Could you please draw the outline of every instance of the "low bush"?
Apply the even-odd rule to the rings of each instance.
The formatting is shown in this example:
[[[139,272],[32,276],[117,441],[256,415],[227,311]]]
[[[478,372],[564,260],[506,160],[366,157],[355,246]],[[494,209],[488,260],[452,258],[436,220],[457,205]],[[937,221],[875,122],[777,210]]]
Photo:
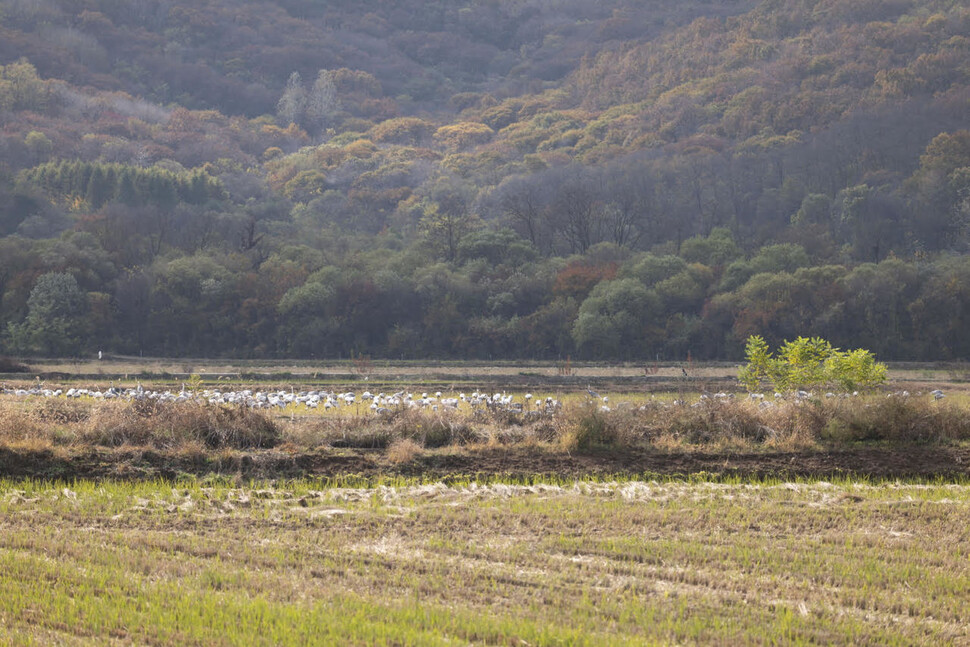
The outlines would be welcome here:
[[[598,409],[594,403],[586,403],[579,408],[568,414],[561,432],[561,445],[568,450],[586,451],[599,447],[607,447],[615,445],[618,439],[617,428],[615,424],[615,416],[610,416],[611,412]]]
[[[30,371],[30,368],[26,365],[18,361],[6,356],[0,356],[0,373],[25,373]]]

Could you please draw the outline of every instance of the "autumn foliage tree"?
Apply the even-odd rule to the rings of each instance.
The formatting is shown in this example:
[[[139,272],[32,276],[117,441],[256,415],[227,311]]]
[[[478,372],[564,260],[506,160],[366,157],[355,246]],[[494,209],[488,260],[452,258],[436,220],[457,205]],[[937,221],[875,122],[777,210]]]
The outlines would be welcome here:
[[[31,294],[49,292],[45,275],[73,276],[87,305],[73,314],[74,348],[97,337],[126,352],[269,356],[332,355],[478,357],[740,359],[749,336],[762,335],[771,348],[804,336],[897,359],[967,359],[970,150],[965,113],[970,86],[969,8],[948,0],[713,2],[391,2],[304,2],[246,3],[210,0],[202,7],[170,2],[8,2],[3,5],[0,71],[0,340],[28,352],[61,352],[27,335]]]

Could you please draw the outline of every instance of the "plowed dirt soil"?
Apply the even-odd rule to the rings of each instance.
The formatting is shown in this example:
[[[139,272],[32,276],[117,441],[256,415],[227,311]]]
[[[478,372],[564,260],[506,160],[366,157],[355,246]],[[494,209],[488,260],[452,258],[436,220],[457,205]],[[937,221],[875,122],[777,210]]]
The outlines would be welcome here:
[[[86,479],[172,479],[184,476],[218,475],[261,480],[308,478],[408,476],[432,479],[501,477],[526,479],[538,476],[573,478],[655,475],[659,477],[703,474],[725,477],[821,478],[864,477],[879,479],[970,479],[970,447],[922,447],[880,448],[871,447],[823,451],[780,453],[668,453],[645,451],[611,450],[583,453],[524,448],[502,449],[453,449],[428,452],[404,464],[390,464],[382,451],[348,450],[322,450],[294,453],[278,450],[189,454],[130,449],[44,449],[0,448],[0,478]]]

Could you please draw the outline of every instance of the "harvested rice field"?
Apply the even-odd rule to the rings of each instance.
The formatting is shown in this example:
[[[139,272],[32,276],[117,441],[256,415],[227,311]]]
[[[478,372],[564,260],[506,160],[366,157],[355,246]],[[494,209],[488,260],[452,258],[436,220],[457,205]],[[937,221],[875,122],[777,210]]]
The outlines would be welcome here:
[[[5,481],[0,486],[0,643],[65,645],[139,644],[220,645],[342,644],[379,645],[823,644],[958,645],[970,642],[966,613],[970,599],[970,486],[965,482],[710,480],[501,480],[433,482],[403,479],[343,479],[241,484],[217,477],[184,481],[98,482]]]

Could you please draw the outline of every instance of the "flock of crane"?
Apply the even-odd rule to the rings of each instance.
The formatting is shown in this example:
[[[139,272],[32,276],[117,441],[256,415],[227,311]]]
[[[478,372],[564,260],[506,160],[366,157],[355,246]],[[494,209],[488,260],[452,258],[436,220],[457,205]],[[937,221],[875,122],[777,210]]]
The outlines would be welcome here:
[[[461,407],[507,410],[511,412],[553,414],[561,409],[563,402],[552,397],[535,397],[528,392],[519,399],[514,395],[498,392],[491,394],[475,391],[470,394],[460,393],[455,397],[443,397],[442,392],[416,394],[403,389],[392,394],[364,392],[359,395],[354,391],[341,392],[322,390],[256,390],[186,389],[184,385],[179,391],[145,389],[140,385],[133,388],[120,388],[113,385],[106,389],[32,387],[28,388],[0,388],[0,394],[21,397],[35,397],[102,400],[151,401],[178,403],[188,402],[242,406],[256,409],[299,410],[347,410],[351,408],[358,414],[366,412],[382,415],[404,409],[418,409],[436,411],[457,410]],[[800,390],[788,395],[777,393],[771,399],[760,393],[751,393],[746,397],[757,402],[761,408],[774,407],[774,401],[793,399],[800,401],[812,398],[814,394]],[[735,394],[719,392],[712,395],[702,394],[697,401],[672,400],[672,406],[702,406],[706,403],[735,399]],[[586,393],[588,401],[598,403],[600,411],[611,411],[610,398],[587,388]],[[936,401],[945,398],[943,390],[936,389],[928,392]],[[858,396],[858,392],[836,394],[828,391],[826,398]],[[909,397],[908,390],[889,393],[889,397]],[[624,402],[617,408],[630,408],[632,404]]]
[[[359,395],[353,391],[343,392],[320,390],[297,391],[293,390],[256,390],[186,389],[184,385],[179,391],[145,389],[139,385],[133,388],[121,388],[113,386],[103,390],[82,388],[49,388],[38,386],[30,388],[0,388],[0,394],[21,397],[35,397],[104,400],[149,401],[180,403],[188,402],[243,406],[256,409],[305,410],[332,410],[353,408],[356,413],[367,411],[380,415],[403,409],[456,410],[464,404],[472,408],[487,408],[523,412],[553,413],[561,409],[561,402],[551,397],[537,398],[527,392],[520,400],[514,395],[498,392],[491,394],[476,391],[468,395],[462,392],[455,397],[443,397],[442,392],[416,394],[403,390],[391,394],[364,392]]]

